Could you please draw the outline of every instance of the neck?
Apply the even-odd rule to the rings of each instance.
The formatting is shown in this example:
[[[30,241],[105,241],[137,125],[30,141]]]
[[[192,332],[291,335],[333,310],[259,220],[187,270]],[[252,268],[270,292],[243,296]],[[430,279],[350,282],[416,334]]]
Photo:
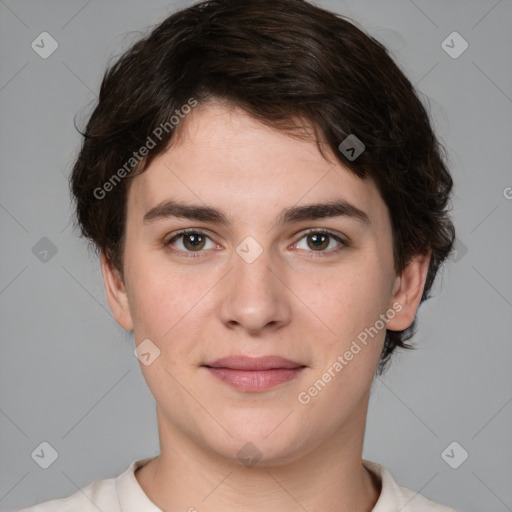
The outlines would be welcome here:
[[[249,512],[260,512],[274,510],[285,512],[309,510],[371,512],[380,495],[380,485],[362,464],[362,448],[364,428],[350,429],[359,435],[347,435],[346,431],[333,433],[318,446],[304,455],[284,464],[261,462],[249,468],[236,461],[225,459],[166,424],[158,414],[161,446],[161,454],[136,472],[136,478],[149,499],[164,511],[176,510],[225,511],[243,510]]]

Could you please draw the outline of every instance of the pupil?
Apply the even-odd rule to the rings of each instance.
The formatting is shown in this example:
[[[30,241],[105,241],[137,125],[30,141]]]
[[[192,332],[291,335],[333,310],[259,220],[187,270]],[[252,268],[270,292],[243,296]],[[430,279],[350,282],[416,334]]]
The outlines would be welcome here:
[[[313,240],[313,246],[318,248],[319,247],[325,242],[326,236],[321,234],[315,234],[311,235],[311,237]]]
[[[199,235],[193,234],[189,234],[190,235],[187,235],[186,240],[190,246],[197,248],[202,242],[201,239],[202,237]]]

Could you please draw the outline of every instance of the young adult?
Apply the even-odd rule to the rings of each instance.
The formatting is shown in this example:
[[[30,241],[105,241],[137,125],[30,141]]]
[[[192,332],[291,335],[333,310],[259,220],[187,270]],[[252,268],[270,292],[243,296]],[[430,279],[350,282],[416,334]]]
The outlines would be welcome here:
[[[409,348],[419,304],[426,299],[438,270],[450,251],[455,233],[447,212],[452,182],[427,115],[412,86],[382,45],[344,18],[300,0],[214,0],[193,5],[170,16],[124,54],[105,74],[97,107],[91,115],[71,178],[79,226],[99,251],[108,303],[120,326],[132,332],[143,375],[156,401],[161,454],[134,462],[119,477],[96,481],[71,496],[24,509],[31,512],[82,511],[315,511],[402,512],[454,511],[398,484],[384,466],[361,458],[368,403],[374,375],[383,374],[396,347]]]

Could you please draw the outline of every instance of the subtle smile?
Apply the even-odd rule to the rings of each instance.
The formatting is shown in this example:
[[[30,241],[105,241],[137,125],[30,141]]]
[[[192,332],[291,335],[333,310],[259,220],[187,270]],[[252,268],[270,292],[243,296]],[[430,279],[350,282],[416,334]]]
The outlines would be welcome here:
[[[211,374],[220,380],[241,391],[250,392],[264,391],[295,378],[307,367],[304,365],[279,356],[267,356],[255,358],[244,356],[231,356],[214,361],[203,366],[209,370]]]

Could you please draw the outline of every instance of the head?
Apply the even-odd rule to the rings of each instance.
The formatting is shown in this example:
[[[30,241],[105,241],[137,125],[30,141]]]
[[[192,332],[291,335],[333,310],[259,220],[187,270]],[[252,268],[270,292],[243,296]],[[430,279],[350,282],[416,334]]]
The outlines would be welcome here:
[[[287,403],[332,368],[339,355],[352,351],[353,356],[341,370],[332,369],[322,394],[302,401],[296,418],[280,429],[282,437],[303,450],[360,412],[375,374],[383,374],[396,348],[413,348],[405,342],[414,335],[416,310],[427,297],[439,268],[451,250],[455,232],[447,213],[452,182],[427,113],[410,82],[393,61],[384,47],[350,21],[300,0],[219,0],[200,3],[174,14],[129,49],[108,69],[102,82],[99,101],[88,122],[71,178],[79,226],[100,253],[108,300],[121,327],[133,331],[136,343],[149,338],[161,353],[150,366],[140,365],[158,405],[174,426],[222,448],[222,434],[196,422],[202,410],[193,404],[187,413],[181,407],[188,399],[183,387],[206,403],[215,405],[219,423],[239,441],[245,434],[261,441],[280,417]],[[204,365],[216,358],[235,354],[277,354],[299,361],[307,368],[299,379],[267,393],[243,394],[222,388],[227,402],[211,390]],[[350,159],[341,145],[350,135],[364,144],[364,151]],[[334,416],[330,411],[336,399],[342,403]],[[182,228],[192,233],[175,238]],[[330,417],[319,432],[321,417]],[[339,394],[349,388],[350,396]]]

